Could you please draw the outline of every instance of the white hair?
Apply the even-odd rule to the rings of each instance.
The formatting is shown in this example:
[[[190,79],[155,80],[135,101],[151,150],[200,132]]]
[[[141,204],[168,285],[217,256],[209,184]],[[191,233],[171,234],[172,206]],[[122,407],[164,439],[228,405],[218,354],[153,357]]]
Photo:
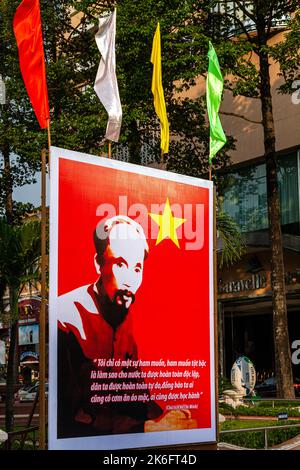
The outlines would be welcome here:
[[[99,223],[94,234],[94,241],[97,253],[100,257],[104,252],[106,248],[109,243],[110,238],[110,234],[113,227],[119,224],[127,224],[135,230],[133,232],[127,233],[125,239],[139,239],[143,240],[145,253],[147,255],[149,251],[149,247],[146,239],[144,231],[141,225],[132,219],[127,216],[123,215],[117,215]]]

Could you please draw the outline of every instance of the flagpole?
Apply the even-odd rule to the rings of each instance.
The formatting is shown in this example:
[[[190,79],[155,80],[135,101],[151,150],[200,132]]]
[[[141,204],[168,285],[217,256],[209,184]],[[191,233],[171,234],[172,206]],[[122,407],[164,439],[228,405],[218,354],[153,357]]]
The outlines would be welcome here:
[[[218,309],[217,286],[218,288],[217,279],[217,211],[216,192],[216,188],[214,185],[213,190],[213,230],[213,269],[214,273],[213,280],[214,304],[214,346],[215,354],[214,358],[215,362],[215,394],[216,426],[216,439],[219,443],[219,406],[218,399],[219,393],[218,389],[219,385],[219,374],[218,369],[219,365],[218,354]],[[210,182],[211,180],[211,170],[212,166],[210,163]]]
[[[26,89],[36,116],[42,129],[48,127],[48,137],[49,153],[51,144],[48,95],[44,52],[41,19],[40,4],[38,1],[30,2],[22,1],[18,7],[14,15],[13,22],[13,28],[18,48],[20,68]],[[45,341],[46,331],[46,272],[47,268],[46,247],[46,229],[47,225],[46,202],[46,149],[44,148],[41,155],[41,261],[40,265],[41,273],[41,308],[39,322],[39,438],[39,449],[45,449],[45,383],[46,361],[46,345]]]
[[[50,119],[47,119],[47,127],[48,143],[48,158],[49,172],[50,170],[50,156],[51,140],[51,134],[50,123]]]
[[[41,207],[42,205],[41,214],[41,307],[39,323],[40,324],[39,339],[39,450],[45,450],[45,427],[46,417],[45,394],[46,349],[46,290],[46,271],[47,267],[46,252],[46,149],[43,149],[41,154],[42,164],[41,187]]]
[[[42,165],[41,188],[41,204],[42,208],[41,213],[41,295],[40,330],[40,344],[39,359],[40,363],[39,374],[39,449],[43,451],[46,447],[45,439],[46,433],[46,407],[45,392],[46,370],[46,316],[47,294],[46,277],[47,269],[47,251],[46,247],[47,239],[46,235],[47,229],[46,191],[46,149],[42,149]],[[50,119],[47,119],[48,154],[48,159],[49,171],[50,173],[50,152],[51,142]]]
[[[212,165],[213,164],[209,163],[209,181],[212,181]]]
[[[110,160],[111,156],[111,141],[109,141],[108,146],[108,157]]]

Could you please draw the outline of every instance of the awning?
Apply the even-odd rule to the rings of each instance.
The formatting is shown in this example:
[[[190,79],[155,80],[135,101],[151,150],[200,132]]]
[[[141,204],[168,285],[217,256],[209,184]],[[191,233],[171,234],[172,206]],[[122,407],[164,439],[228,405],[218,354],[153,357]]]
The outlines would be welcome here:
[[[28,360],[22,361],[20,363],[21,365],[28,364],[38,364],[39,362],[39,361],[35,359],[31,360],[27,359]]]

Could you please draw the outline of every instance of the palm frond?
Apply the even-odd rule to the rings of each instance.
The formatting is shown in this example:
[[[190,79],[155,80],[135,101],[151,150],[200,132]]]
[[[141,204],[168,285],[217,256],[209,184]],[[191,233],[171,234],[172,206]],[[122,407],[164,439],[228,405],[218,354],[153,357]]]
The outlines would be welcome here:
[[[41,236],[40,221],[36,220],[31,220],[20,225],[10,226],[4,219],[0,219],[0,293],[1,299],[8,288],[9,290],[11,299],[16,297],[15,305],[11,306],[11,312],[17,309],[17,305],[21,286],[26,282],[38,279],[39,272],[38,267],[38,262],[40,255],[40,244]]]
[[[218,257],[218,261],[219,267],[223,267],[225,265],[229,266],[238,261],[245,251],[245,244],[241,233],[237,224],[227,213],[222,210],[218,210],[217,215],[217,229],[220,237],[222,241],[223,245],[222,251]]]

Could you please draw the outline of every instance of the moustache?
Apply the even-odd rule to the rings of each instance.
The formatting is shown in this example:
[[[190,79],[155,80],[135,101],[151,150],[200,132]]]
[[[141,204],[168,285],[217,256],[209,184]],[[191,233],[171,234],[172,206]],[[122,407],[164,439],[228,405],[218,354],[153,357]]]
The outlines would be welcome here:
[[[118,289],[114,295],[113,300],[115,302],[117,302],[118,297],[119,298],[125,303],[130,299],[131,299],[131,303],[134,303],[135,299],[135,295],[130,291],[125,289]]]

